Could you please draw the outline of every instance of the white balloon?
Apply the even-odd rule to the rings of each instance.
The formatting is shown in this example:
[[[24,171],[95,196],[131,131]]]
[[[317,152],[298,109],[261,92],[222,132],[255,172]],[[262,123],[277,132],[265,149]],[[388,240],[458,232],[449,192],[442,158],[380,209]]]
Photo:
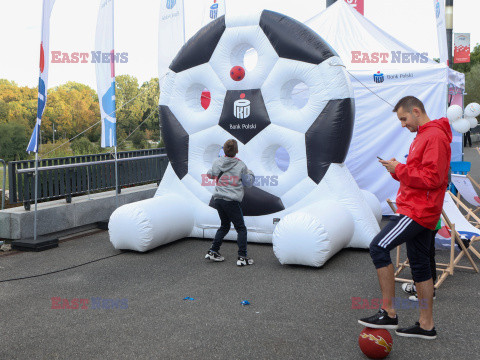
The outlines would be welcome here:
[[[463,134],[470,130],[470,121],[469,121],[466,119],[462,119],[455,121],[452,125],[453,129],[458,132]]]
[[[464,119],[469,121],[470,125],[471,130],[472,129],[475,128],[478,124],[477,119],[474,117],[468,117],[466,115]]]
[[[449,121],[451,124],[458,120],[462,118],[463,110],[461,109],[463,108],[458,105],[451,105],[447,110],[447,117],[449,120]]]
[[[480,105],[477,103],[471,103],[466,106],[464,111],[465,117],[476,117],[480,115]]]

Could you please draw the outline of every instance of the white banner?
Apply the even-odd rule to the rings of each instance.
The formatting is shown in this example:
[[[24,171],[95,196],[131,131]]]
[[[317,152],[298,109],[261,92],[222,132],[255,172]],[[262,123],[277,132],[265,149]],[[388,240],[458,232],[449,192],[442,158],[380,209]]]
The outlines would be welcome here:
[[[355,120],[354,131],[348,155],[345,162],[360,188],[374,193],[382,204],[383,214],[391,214],[385,199],[395,200],[400,183],[394,180],[381,164],[377,161],[377,156],[388,160],[395,157],[401,163],[406,163],[410,145],[416,134],[402,127],[396,113],[392,113],[392,107],[405,95],[414,95],[424,103],[427,113],[432,120],[444,117],[445,113],[447,95],[446,78],[446,71],[439,69],[422,70],[400,71],[387,70],[383,72],[353,71],[351,80],[355,95]]]
[[[102,128],[101,147],[111,147],[116,146],[116,116],[115,112],[116,108],[115,101],[115,64],[114,41],[114,0],[101,0],[97,20],[95,44],[95,50],[97,54],[102,53],[95,65],[96,69],[97,91],[100,105]]]
[[[39,142],[39,137],[42,115],[43,115],[47,100],[48,77],[49,61],[49,44],[50,22],[50,15],[55,2],[55,0],[43,0],[42,23],[41,44],[40,51],[40,72],[38,90],[38,94],[37,117],[35,126],[27,148],[27,152],[38,152]]]
[[[204,13],[202,21],[202,27],[209,23],[210,22],[225,14],[226,11],[225,0],[204,0],[205,4]]]
[[[168,71],[169,65],[185,42],[184,9],[184,0],[161,0],[160,9],[159,32],[159,80],[161,86],[162,80]]]
[[[448,64],[448,52],[446,31],[445,8],[445,0],[433,0],[436,20],[437,26],[437,33],[440,62],[443,63]]]

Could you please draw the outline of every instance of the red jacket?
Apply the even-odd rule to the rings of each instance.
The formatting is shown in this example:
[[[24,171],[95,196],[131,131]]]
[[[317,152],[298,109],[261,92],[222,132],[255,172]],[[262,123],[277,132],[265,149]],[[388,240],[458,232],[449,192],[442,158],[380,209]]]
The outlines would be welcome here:
[[[448,175],[450,164],[451,152],[450,143],[452,139],[452,132],[447,118],[442,118],[437,120],[433,120],[418,128],[417,136],[411,144],[406,164],[398,164],[395,168],[395,172],[390,175],[401,183],[396,200],[398,209],[397,213],[405,215],[426,228],[435,229],[442,211],[444,198],[448,183]]]

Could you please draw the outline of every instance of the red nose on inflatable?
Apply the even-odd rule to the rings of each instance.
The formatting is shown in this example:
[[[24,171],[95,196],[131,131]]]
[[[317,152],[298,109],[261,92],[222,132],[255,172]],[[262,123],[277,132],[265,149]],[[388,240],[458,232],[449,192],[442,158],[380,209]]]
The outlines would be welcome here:
[[[239,66],[235,66],[231,69],[230,74],[231,78],[235,81],[242,81],[245,76],[245,71],[243,67]]]
[[[384,329],[375,329],[366,327],[361,332],[358,340],[361,351],[368,357],[372,359],[382,359],[388,356],[393,346],[393,341],[391,336],[388,330]]]

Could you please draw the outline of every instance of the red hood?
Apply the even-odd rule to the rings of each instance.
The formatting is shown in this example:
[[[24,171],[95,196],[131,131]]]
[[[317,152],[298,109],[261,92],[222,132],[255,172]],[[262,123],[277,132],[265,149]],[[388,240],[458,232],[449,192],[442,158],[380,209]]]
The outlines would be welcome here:
[[[418,128],[418,132],[419,134],[430,129],[436,128],[441,130],[447,137],[449,143],[451,143],[452,139],[452,134],[451,127],[447,118],[441,118],[439,119],[430,121],[424,125]]]

